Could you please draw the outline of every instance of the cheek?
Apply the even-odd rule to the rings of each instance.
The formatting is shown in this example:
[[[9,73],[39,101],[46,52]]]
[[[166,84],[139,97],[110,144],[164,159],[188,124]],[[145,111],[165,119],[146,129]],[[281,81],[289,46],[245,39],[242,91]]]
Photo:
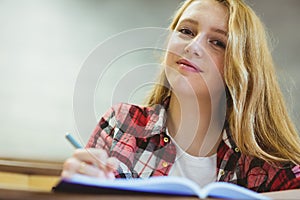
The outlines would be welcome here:
[[[203,77],[206,85],[209,91],[211,96],[214,96],[214,98],[219,99],[220,95],[224,93],[225,89],[224,84],[225,86],[224,77],[224,70],[223,63],[220,59],[219,62],[215,62],[215,66],[210,69],[209,73],[205,76]]]
[[[224,55],[219,54],[217,55],[210,54],[213,56],[211,56],[210,65],[211,65],[210,70],[210,76],[214,76],[213,77],[217,76],[219,77],[220,75],[223,80],[224,78]]]
[[[218,73],[219,73],[222,78],[223,82],[224,80],[224,59],[223,59],[219,60],[219,62],[217,64]]]
[[[184,49],[186,44],[179,39],[175,37],[171,37],[168,43],[166,55],[166,61],[170,61],[183,55],[184,53]]]
[[[177,60],[178,60],[178,56],[177,55],[172,53],[169,51],[167,51],[165,57],[165,67],[169,67],[174,68]]]

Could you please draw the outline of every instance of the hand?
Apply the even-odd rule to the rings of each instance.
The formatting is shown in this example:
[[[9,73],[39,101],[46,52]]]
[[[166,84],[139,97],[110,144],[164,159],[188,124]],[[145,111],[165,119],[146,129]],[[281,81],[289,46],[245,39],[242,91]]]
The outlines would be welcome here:
[[[113,171],[117,169],[119,165],[119,161],[116,158],[112,157],[108,157],[107,153],[105,150],[101,149],[89,148],[91,149],[76,149],[72,157],[68,158],[64,163],[63,166],[63,170],[61,174],[62,177],[70,177],[75,174],[78,173],[94,177],[110,179],[114,179],[115,177]]]

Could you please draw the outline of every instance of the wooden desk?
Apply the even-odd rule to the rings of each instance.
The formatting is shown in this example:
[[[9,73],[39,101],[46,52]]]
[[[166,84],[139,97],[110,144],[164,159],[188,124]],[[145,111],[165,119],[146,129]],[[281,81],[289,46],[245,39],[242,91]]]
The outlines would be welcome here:
[[[141,200],[139,199],[148,200],[154,199],[157,200],[170,200],[170,198],[175,199],[184,200],[188,199],[193,200],[199,199],[195,197],[179,197],[147,196],[138,196],[104,195],[89,195],[71,194],[53,193],[49,192],[51,188],[58,179],[62,168],[62,163],[51,163],[47,162],[27,161],[17,160],[1,159],[0,157],[0,173],[3,172],[26,174],[29,176],[42,175],[52,176],[56,176],[55,178],[51,178],[51,181],[43,187],[42,183],[46,182],[45,178],[33,184],[30,180],[31,185],[27,186],[23,184],[10,184],[6,183],[2,184],[0,179],[0,199],[15,200],[25,200],[30,199],[37,200],[44,199],[49,200],[47,199],[80,200],[106,199],[113,200],[119,199],[126,200]],[[291,190],[276,192],[265,193],[263,194],[274,199],[300,199],[300,189],[296,190]]]
[[[97,200],[101,199],[102,200],[106,199],[111,200],[120,200],[118,199],[127,200],[141,200],[139,199],[148,200],[168,200],[172,199],[177,200],[200,200],[195,197],[181,197],[159,196],[144,196],[138,195],[140,196],[108,195],[87,195],[75,194],[59,193],[45,192],[30,190],[23,190],[19,189],[17,190],[10,188],[5,188],[1,187],[0,190],[0,199],[13,200],[41,200],[39,199],[48,200],[86,200]],[[263,193],[265,195],[274,199],[299,199],[300,195],[300,189],[296,190],[290,190],[278,192]]]
[[[267,196],[273,199],[281,199],[279,200],[286,199],[293,199],[297,200],[295,199],[300,199],[300,189],[297,189],[293,190],[288,190],[277,192],[275,192],[263,193],[263,195]]]
[[[63,163],[61,162],[46,162],[40,161],[20,160],[4,158],[0,158],[0,171],[4,172],[19,173],[31,175],[39,175],[56,176],[60,176],[60,175],[62,168]]]
[[[4,185],[7,187],[33,189],[39,190],[50,191],[53,185],[59,180],[62,167],[63,163],[59,162],[33,161],[35,160],[21,160],[4,158],[0,158],[0,189]]]

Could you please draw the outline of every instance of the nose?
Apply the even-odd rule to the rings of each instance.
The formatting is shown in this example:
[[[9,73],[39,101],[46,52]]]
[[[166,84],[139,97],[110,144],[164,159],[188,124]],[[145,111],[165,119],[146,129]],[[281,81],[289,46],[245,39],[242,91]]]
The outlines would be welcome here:
[[[204,53],[204,46],[203,48],[204,37],[200,35],[197,37],[196,37],[188,43],[184,50],[187,54],[191,54],[196,56],[197,57],[202,57]]]

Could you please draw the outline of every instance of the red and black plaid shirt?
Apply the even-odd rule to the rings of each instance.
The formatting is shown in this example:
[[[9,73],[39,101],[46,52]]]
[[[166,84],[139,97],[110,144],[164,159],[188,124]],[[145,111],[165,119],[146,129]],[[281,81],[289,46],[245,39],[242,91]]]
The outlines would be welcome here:
[[[86,148],[102,148],[106,149],[110,156],[118,158],[121,162],[119,169],[115,173],[117,178],[146,178],[152,176],[167,176],[176,158],[176,149],[166,132],[166,110],[168,106],[168,101],[163,105],[158,105],[151,107],[140,107],[135,105],[123,104],[114,105],[101,119],[89,140]],[[263,160],[245,155],[241,153],[231,137],[230,131],[227,127],[223,134],[223,138],[218,148],[217,155],[217,164],[216,169],[217,177],[217,181],[222,181],[234,183],[258,192],[276,191],[280,190],[300,188],[300,166],[289,164],[279,168],[271,165]]]

